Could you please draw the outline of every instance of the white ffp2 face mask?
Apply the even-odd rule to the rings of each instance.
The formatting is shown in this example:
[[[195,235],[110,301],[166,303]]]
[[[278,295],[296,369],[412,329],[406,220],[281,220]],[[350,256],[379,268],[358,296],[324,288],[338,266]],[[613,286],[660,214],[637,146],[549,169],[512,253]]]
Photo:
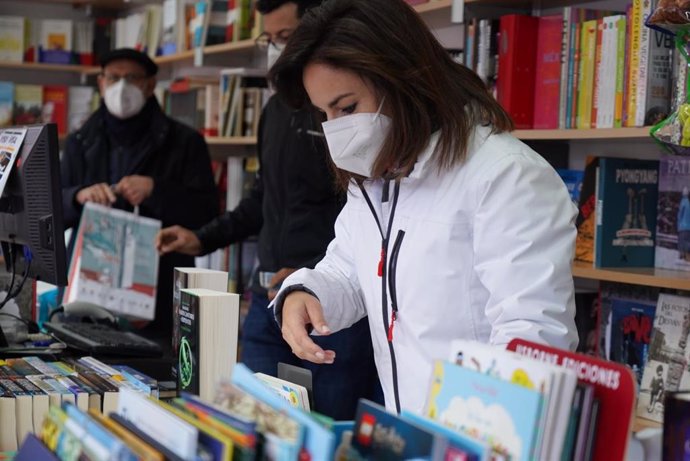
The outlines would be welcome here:
[[[281,55],[285,48],[285,44],[277,44],[273,43],[268,46],[267,51],[267,68],[270,69],[275,63]]]
[[[109,112],[114,116],[121,119],[127,119],[139,113],[145,104],[145,100],[144,95],[141,89],[134,85],[125,81],[125,79],[121,79],[117,82],[107,87],[104,94],[104,102]]]
[[[323,129],[332,159],[338,168],[366,177],[372,177],[373,167],[390,129],[391,119],[380,113],[383,103],[383,99],[376,113],[366,113],[352,114],[322,123]]]

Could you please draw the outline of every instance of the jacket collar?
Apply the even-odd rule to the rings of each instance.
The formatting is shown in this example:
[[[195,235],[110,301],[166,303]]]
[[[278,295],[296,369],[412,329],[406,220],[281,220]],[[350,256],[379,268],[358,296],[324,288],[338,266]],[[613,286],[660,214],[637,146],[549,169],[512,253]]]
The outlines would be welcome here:
[[[407,177],[411,179],[419,179],[428,175],[431,170],[436,167],[436,156],[434,155],[438,146],[441,131],[437,131],[432,134],[426,147],[419,156],[412,171]],[[468,145],[468,150],[466,158],[470,158],[483,144],[491,133],[491,127],[483,126],[476,126],[470,137]]]

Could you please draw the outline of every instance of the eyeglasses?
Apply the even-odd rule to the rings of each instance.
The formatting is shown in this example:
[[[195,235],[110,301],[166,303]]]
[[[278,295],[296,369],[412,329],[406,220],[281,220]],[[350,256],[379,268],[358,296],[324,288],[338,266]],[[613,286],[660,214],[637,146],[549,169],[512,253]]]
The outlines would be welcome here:
[[[120,80],[124,79],[126,83],[137,84],[149,77],[144,74],[129,74],[121,75],[106,73],[102,73],[101,75],[105,80],[107,85],[117,84]]]
[[[276,49],[277,47],[285,45],[288,41],[293,30],[283,30],[273,38],[268,32],[264,32],[255,39],[255,43],[259,48],[264,49],[268,48],[269,45],[273,45]]]

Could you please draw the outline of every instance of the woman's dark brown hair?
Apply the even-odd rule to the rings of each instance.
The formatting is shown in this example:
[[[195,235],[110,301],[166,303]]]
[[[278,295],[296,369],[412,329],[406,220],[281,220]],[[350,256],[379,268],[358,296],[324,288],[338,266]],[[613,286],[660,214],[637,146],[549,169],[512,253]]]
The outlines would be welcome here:
[[[419,155],[427,146],[433,132],[440,129],[439,143],[435,152],[438,169],[447,169],[465,159],[470,137],[476,125],[489,125],[497,133],[512,130],[512,122],[475,73],[452,60],[415,11],[402,0],[327,0],[319,7],[313,8],[305,14],[279,59],[270,70],[269,79],[280,94],[296,107],[304,107],[310,102],[302,81],[304,68],[311,63],[320,63],[353,72],[373,84],[378,95],[385,98],[386,109],[392,120],[391,129],[374,166],[374,177],[380,177],[394,169],[400,177],[409,174]],[[346,188],[350,174],[340,172],[338,183]]]

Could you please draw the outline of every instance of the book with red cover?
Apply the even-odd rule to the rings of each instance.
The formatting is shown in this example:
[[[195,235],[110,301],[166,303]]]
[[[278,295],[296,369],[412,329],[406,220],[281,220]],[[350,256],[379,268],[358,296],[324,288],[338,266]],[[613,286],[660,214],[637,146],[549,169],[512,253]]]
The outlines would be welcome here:
[[[581,354],[534,343],[521,339],[513,339],[506,348],[533,359],[555,364],[576,371],[579,382],[594,385],[594,398],[599,400],[599,404],[594,444],[593,461],[626,460],[626,449],[632,425],[636,390],[635,378],[631,370],[624,365]]]
[[[66,86],[60,85],[47,85],[43,87],[43,97],[42,120],[45,123],[56,123],[59,136],[67,133],[67,108],[68,90]]]
[[[538,129],[557,129],[558,127],[561,69],[561,42],[563,30],[563,15],[552,15],[538,18],[538,31],[535,92],[534,90],[534,119],[533,128]]]
[[[512,118],[516,129],[529,129],[533,128],[534,112],[534,99],[537,44],[538,18],[532,16],[513,14],[500,17],[499,35],[500,33],[497,97],[499,102]]]

